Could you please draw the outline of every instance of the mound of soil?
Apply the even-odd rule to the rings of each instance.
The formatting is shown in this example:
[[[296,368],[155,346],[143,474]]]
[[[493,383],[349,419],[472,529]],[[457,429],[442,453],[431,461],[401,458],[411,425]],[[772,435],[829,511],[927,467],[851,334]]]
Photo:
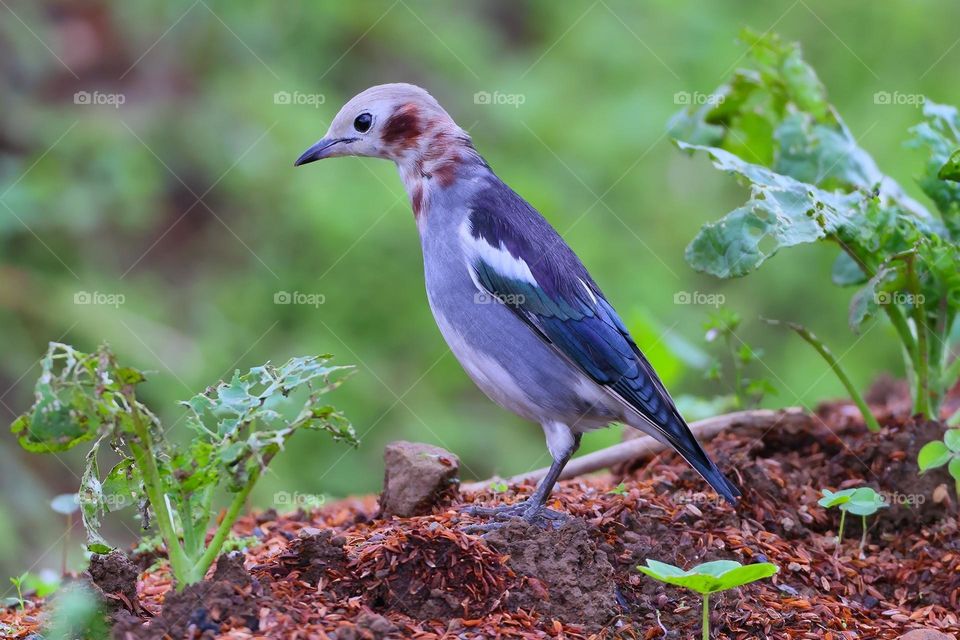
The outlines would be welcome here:
[[[523,608],[549,618],[571,623],[599,626],[607,622],[618,612],[617,587],[613,578],[614,570],[608,557],[613,548],[605,542],[598,544],[584,520],[571,519],[558,529],[542,529],[519,519],[514,519],[505,526],[485,535],[487,545],[508,556],[508,565],[515,573],[525,577],[525,583],[510,601],[511,608]]]
[[[729,639],[779,638],[894,639],[916,628],[960,634],[960,526],[952,481],[942,469],[918,477],[914,457],[922,444],[942,434],[942,426],[885,414],[883,434],[868,433],[844,405],[834,404],[805,420],[771,428],[742,428],[718,435],[705,446],[745,494],[736,509],[722,502],[676,454],[665,453],[620,475],[605,474],[561,483],[548,505],[572,517],[558,529],[542,530],[517,520],[483,537],[464,531],[482,521],[461,511],[465,505],[492,505],[521,501],[534,490],[531,484],[459,495],[453,505],[436,507],[432,514],[410,518],[379,518],[375,497],[339,502],[312,513],[250,515],[240,520],[235,533],[260,539],[244,559],[221,560],[211,580],[175,594],[167,568],[141,574],[137,591],[144,615],[117,624],[116,638],[158,638],[162,629],[173,638],[329,638],[337,640],[411,638],[699,638],[700,597],[657,582],[635,571],[648,557],[685,567],[709,560],[771,561],[781,569],[773,578],[712,596],[714,637]],[[839,514],[817,506],[821,488],[839,489],[864,484],[885,493],[892,505],[869,519],[865,549],[860,550],[861,519],[849,517],[844,541],[835,542]]]
[[[223,632],[235,628],[245,628],[253,632],[259,631],[259,600],[265,595],[258,579],[250,575],[244,567],[244,555],[238,552],[219,557],[213,576],[202,582],[188,586],[180,592],[166,591],[161,613],[147,621],[128,615],[118,616],[113,628],[113,637],[117,640],[165,640],[169,638],[217,638]]]

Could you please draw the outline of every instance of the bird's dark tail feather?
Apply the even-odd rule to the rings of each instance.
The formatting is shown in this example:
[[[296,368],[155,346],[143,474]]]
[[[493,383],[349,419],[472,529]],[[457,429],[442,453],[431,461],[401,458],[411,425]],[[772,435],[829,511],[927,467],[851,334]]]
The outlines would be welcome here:
[[[690,451],[688,447],[677,446],[677,443],[672,443],[684,459],[730,504],[736,504],[737,499],[742,495],[739,489],[730,481],[724,475],[698,444],[695,451]]]
[[[730,504],[736,504],[737,499],[742,495],[740,491],[720,470],[707,454],[684,421],[680,419],[675,421],[669,433],[665,433],[669,442],[686,461]]]

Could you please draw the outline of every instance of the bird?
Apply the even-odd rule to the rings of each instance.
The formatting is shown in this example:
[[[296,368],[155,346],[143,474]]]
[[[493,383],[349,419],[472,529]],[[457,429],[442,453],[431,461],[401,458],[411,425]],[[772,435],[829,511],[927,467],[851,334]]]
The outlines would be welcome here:
[[[579,446],[583,433],[619,422],[634,427],[677,451],[726,501],[735,504],[741,493],[709,457],[695,437],[663,383],[608,300],[576,254],[547,220],[499,177],[479,153],[468,135],[424,88],[403,82],[372,86],[346,102],[333,119],[325,135],[297,158],[294,166],[346,155],[393,160],[409,197],[421,243],[427,299],[441,334],[468,376],[494,402],[525,419],[541,424],[553,463],[528,499],[516,504],[473,508],[472,515],[488,516],[491,522],[521,517],[529,522],[548,523],[564,516],[545,507],[560,474]]]

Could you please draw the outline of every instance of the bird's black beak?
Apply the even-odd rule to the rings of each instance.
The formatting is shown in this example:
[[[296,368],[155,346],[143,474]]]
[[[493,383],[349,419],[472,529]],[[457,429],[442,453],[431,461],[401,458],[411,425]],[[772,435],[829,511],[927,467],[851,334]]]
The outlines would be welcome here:
[[[352,142],[352,139],[339,139],[323,138],[309,148],[295,161],[294,166],[298,166],[320,160],[330,156],[331,149],[337,145],[347,142]]]

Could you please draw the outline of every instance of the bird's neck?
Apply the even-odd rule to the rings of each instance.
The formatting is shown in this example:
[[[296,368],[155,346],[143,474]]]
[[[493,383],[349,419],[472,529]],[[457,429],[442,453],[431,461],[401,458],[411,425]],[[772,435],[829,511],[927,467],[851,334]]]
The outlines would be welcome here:
[[[400,175],[409,196],[414,215],[418,223],[427,210],[429,201],[434,198],[439,190],[449,188],[463,171],[470,166],[486,164],[476,152],[468,135],[457,127],[439,129],[433,132],[421,134],[416,144],[396,160]]]

